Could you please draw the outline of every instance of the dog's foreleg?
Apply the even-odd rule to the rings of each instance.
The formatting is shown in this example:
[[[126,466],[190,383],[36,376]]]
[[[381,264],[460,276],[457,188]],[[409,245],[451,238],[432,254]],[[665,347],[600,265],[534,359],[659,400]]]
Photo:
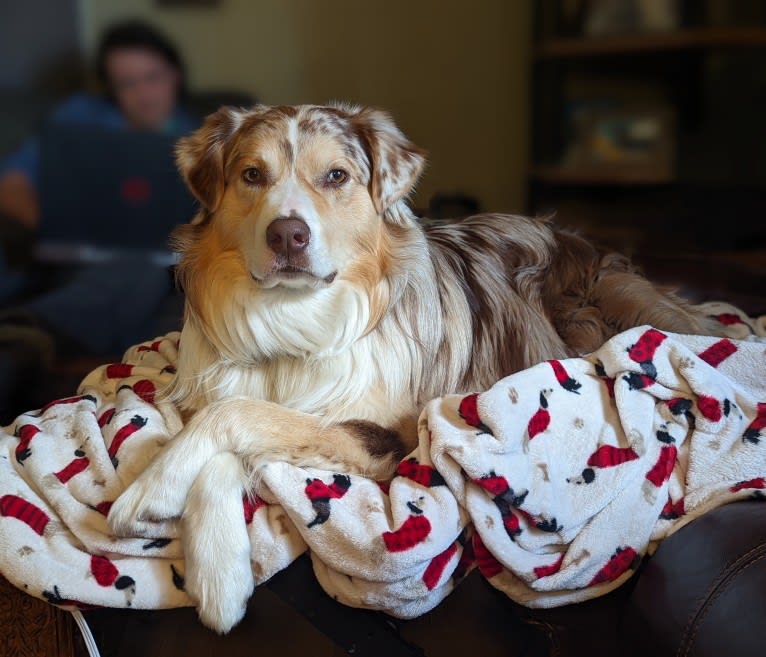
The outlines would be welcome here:
[[[182,530],[185,561],[185,590],[197,604],[198,615],[203,624],[220,633],[226,633],[243,618],[248,600],[253,591],[254,582],[250,559],[251,550],[242,507],[242,499],[247,479],[240,458],[228,451],[214,457],[205,465],[189,491],[182,519]]]
[[[209,412],[214,409],[212,405],[196,414],[184,428],[162,447],[150,463],[114,502],[108,516],[108,521],[117,536],[157,537],[166,534],[167,521],[179,519],[183,511],[187,496],[194,481],[207,462],[218,453],[225,451],[225,427],[219,426],[219,415]]]
[[[165,446],[145,471],[116,500],[109,514],[109,522],[118,535],[152,535],[152,524],[180,516],[190,489],[197,475],[208,461],[217,454],[227,451],[239,456],[251,477],[257,479],[261,467],[270,461],[282,461],[304,467],[314,467],[362,475],[381,480],[389,478],[405,449],[399,434],[367,421],[355,421],[327,424],[320,417],[300,412],[267,401],[238,398],[232,398],[213,403],[195,416],[184,429]]]
[[[328,424],[319,417],[294,411],[278,405],[264,402],[251,402],[255,405],[229,409],[241,417],[244,424],[233,438],[234,450],[243,457],[247,469],[256,479],[262,466],[270,461],[284,461],[300,467],[314,467],[349,474],[358,474],[381,481],[389,479],[415,434],[404,437],[397,432],[368,421],[355,420]]]

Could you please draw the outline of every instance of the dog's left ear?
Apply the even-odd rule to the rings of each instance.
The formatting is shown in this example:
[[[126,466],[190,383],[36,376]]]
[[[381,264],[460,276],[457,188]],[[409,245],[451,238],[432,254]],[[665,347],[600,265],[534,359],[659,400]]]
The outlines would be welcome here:
[[[425,165],[425,151],[410,142],[394,123],[388,113],[375,109],[362,109],[353,118],[359,134],[365,143],[370,160],[371,170],[370,193],[378,213],[383,215],[388,208],[411,192]]]
[[[230,107],[223,107],[205,119],[203,126],[190,135],[179,140],[176,147],[176,162],[185,181],[192,193],[209,213],[215,212],[223,196],[225,185],[224,158],[224,147],[242,122],[243,111]]]

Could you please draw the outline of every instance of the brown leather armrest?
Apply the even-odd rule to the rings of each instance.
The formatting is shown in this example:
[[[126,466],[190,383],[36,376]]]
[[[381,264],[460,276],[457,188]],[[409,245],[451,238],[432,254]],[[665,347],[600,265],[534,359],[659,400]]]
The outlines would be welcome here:
[[[761,656],[766,654],[766,501],[755,500],[735,503],[721,507],[699,518],[666,539],[646,565],[624,610],[622,636],[627,654],[682,657]]]

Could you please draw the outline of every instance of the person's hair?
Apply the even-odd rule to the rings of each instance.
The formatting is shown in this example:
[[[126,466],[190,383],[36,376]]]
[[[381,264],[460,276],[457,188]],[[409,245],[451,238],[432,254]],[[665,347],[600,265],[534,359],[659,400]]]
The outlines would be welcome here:
[[[131,19],[114,24],[107,29],[102,36],[96,55],[96,74],[110,99],[114,100],[113,91],[106,67],[106,61],[110,53],[116,50],[129,49],[136,49],[149,51],[160,56],[179,73],[179,100],[183,100],[187,94],[185,66],[178,51],[171,41],[157,29],[143,21],[136,19]]]

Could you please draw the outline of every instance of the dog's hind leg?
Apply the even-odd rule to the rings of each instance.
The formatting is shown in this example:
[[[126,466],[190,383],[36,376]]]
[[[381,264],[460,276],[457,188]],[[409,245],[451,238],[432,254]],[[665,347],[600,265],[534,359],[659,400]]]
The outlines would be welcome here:
[[[650,325],[664,331],[682,334],[707,335],[721,335],[721,326],[714,319],[706,316],[687,301],[668,290],[660,288],[637,274],[629,272],[608,272],[602,274],[593,287],[592,299],[607,323],[619,331],[642,325]]]
[[[224,452],[214,457],[205,465],[190,489],[182,519],[183,541],[185,561],[185,590],[196,603],[199,616],[203,624],[220,633],[226,633],[243,618],[248,600],[253,591],[254,582],[250,559],[251,548],[242,507],[242,500],[247,480],[240,458],[229,452]]]

